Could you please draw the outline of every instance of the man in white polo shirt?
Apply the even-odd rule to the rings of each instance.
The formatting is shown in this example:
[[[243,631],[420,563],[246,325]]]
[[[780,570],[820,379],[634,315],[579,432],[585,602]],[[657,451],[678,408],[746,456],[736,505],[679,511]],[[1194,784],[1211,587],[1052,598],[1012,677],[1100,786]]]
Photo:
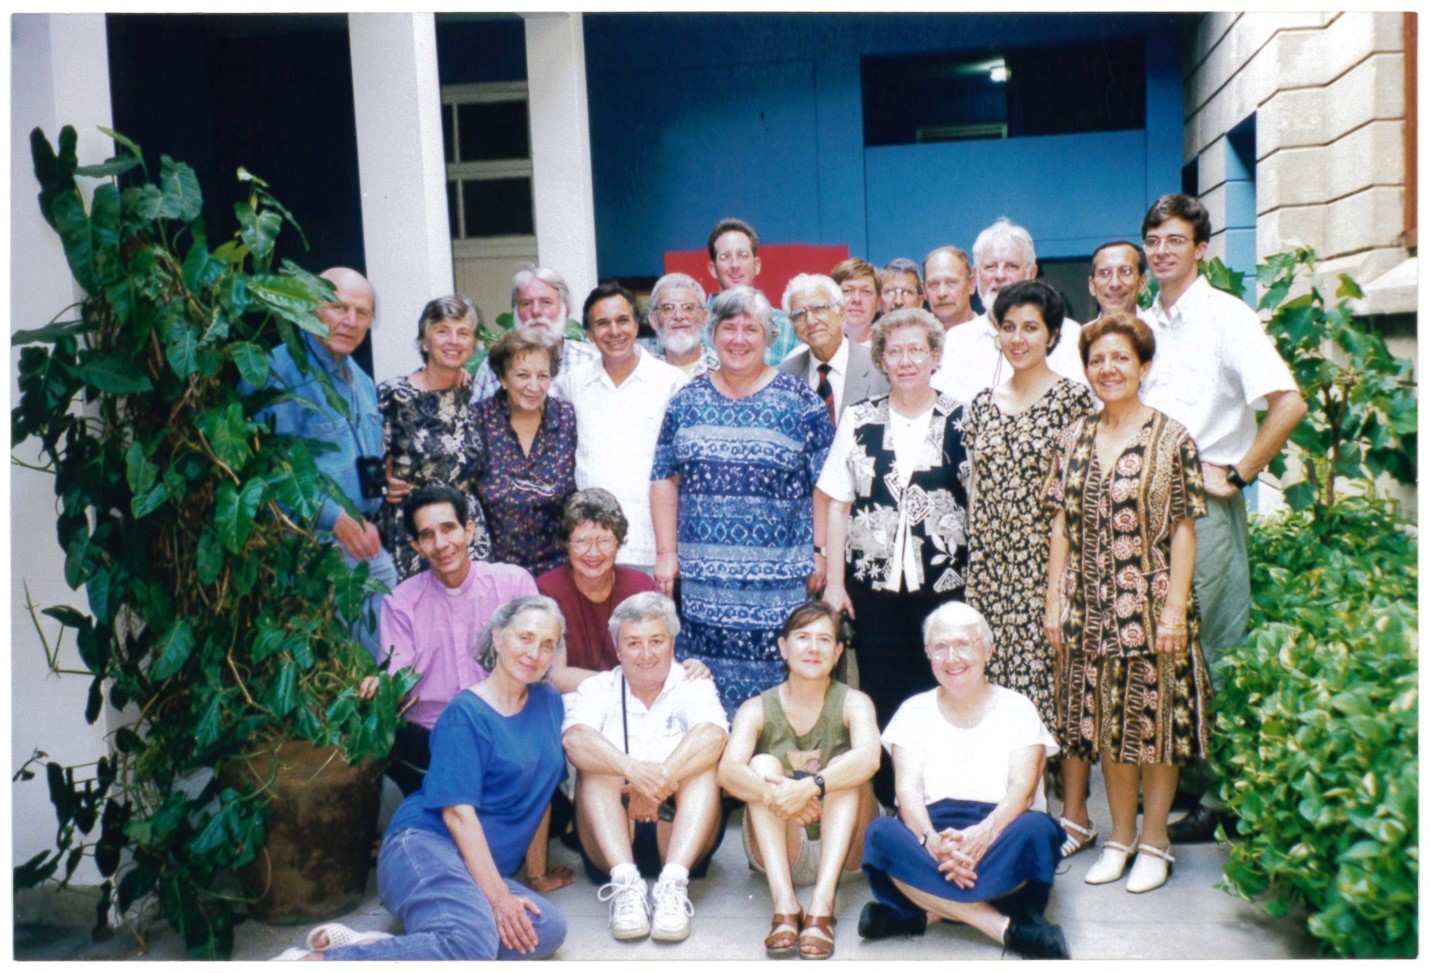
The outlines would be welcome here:
[[[1211,230],[1207,210],[1192,196],[1171,193],[1156,200],[1142,223],[1144,253],[1160,288],[1148,322],[1157,340],[1156,356],[1142,390],[1143,401],[1183,424],[1197,444],[1202,463],[1209,514],[1196,522],[1197,543],[1194,584],[1201,620],[1201,645],[1209,668],[1226,648],[1240,644],[1246,635],[1251,597],[1247,548],[1248,530],[1246,506],[1242,492],[1278,454],[1307,411],[1297,384],[1253,310],[1238,298],[1213,288],[1198,270],[1207,248]],[[1220,816],[1214,795],[1207,794],[1198,808],[1168,828],[1173,844],[1211,841]],[[1210,786],[1207,765],[1184,775],[1185,784]],[[1256,413],[1263,408],[1267,412],[1258,426]]]
[[[656,592],[644,592],[628,598],[612,612],[610,627],[621,665],[586,679],[575,692],[567,695],[562,741],[576,772],[576,824],[587,875],[602,885],[597,898],[610,902],[610,926],[616,940],[634,940],[650,935],[658,941],[677,942],[688,937],[693,909],[686,889],[690,877],[702,878],[721,836],[721,803],[715,768],[728,736],[728,722],[713,681],[690,678],[674,660],[674,644],[680,625],[673,601]],[[647,904],[643,876],[660,872]]]
[[[1012,374],[1012,366],[1001,352],[991,312],[998,294],[1003,288],[1019,281],[1036,279],[1038,271],[1033,241],[1027,230],[1001,217],[978,235],[972,248],[978,290],[985,312],[972,320],[946,331],[939,368],[932,377],[932,387],[966,403],[984,388],[996,386]],[[1078,348],[1081,324],[1065,316],[1058,345],[1048,354],[1048,364],[1056,372],[1082,384],[1087,385]]]
[[[636,341],[639,325],[633,294],[617,282],[604,282],[591,291],[583,306],[583,324],[601,358],[558,374],[551,393],[573,403],[577,422],[576,482],[579,489],[601,487],[615,495],[629,524],[629,531],[616,559],[620,565],[651,573],[655,563],[655,540],[650,508],[649,474],[658,437],[670,396],[688,380],[682,370],[644,351]]]

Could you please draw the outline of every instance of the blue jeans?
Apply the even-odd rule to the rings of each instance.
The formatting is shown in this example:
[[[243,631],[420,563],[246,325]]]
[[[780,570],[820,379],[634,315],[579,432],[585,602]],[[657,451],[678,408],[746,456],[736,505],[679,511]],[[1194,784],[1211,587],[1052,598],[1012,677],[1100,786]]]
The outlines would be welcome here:
[[[501,944],[490,903],[477,887],[451,838],[416,829],[405,829],[385,837],[377,866],[378,888],[382,904],[401,922],[406,934],[364,945],[343,947],[325,952],[325,960],[475,960],[546,959],[562,945],[567,931],[566,921],[553,903],[508,878],[505,884],[516,895],[530,898],[540,911],[539,915],[528,913],[539,943],[533,953],[521,954]]]

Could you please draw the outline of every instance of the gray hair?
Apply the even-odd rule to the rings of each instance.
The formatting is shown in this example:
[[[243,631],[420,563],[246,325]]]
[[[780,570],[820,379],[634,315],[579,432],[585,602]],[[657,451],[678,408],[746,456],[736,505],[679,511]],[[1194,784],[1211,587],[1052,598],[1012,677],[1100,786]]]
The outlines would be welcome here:
[[[558,622],[558,654],[563,651],[566,628],[566,620],[556,600],[544,595],[525,595],[513,599],[498,607],[492,614],[484,626],[478,643],[477,662],[490,673],[494,669],[496,661],[495,632],[508,626],[519,616],[527,612],[541,612]],[[549,679],[549,670],[543,680]]]
[[[923,272],[921,267],[911,259],[900,257],[891,260],[885,264],[881,271],[882,276],[893,273],[905,273],[914,275],[921,288],[923,281]]]
[[[525,289],[533,279],[540,280],[557,290],[563,309],[562,324],[570,317],[572,305],[568,285],[560,275],[552,269],[529,263],[519,269],[512,279],[511,308],[515,318],[521,291]]]
[[[793,299],[797,296],[821,292],[832,305],[843,308],[844,304],[843,294],[839,285],[828,275],[801,273],[790,280],[782,297],[782,308],[787,314],[790,312]]]
[[[608,625],[608,629],[613,642],[618,645],[620,630],[623,624],[630,622],[639,622],[657,618],[665,620],[672,641],[678,636],[681,630],[680,620],[673,601],[657,591],[648,591],[635,594],[625,599],[613,610]]]
[[[656,306],[660,303],[663,292],[668,288],[686,288],[693,289],[697,295],[697,302],[702,305],[706,302],[707,296],[702,286],[692,277],[684,273],[674,272],[660,277],[656,282],[651,290],[648,304],[649,311],[653,312]],[[652,318],[652,327],[655,327]]]
[[[773,345],[778,337],[778,329],[772,317],[772,308],[767,298],[759,291],[751,287],[742,285],[726,290],[714,297],[705,329],[707,338],[713,343],[718,326],[724,321],[746,313],[761,322],[765,333],[765,344],[767,348]]]
[[[572,493],[565,505],[560,524],[562,540],[569,542],[571,536],[582,523],[589,522],[608,529],[613,533],[619,545],[623,544],[628,532],[629,524],[616,497],[608,490],[598,487],[592,487]]]
[[[941,324],[930,312],[918,307],[896,309],[882,316],[874,323],[871,335],[870,353],[877,368],[887,376],[887,371],[883,358],[889,335],[901,328],[922,325],[936,370],[941,354],[945,332]]]
[[[471,299],[459,294],[454,294],[430,300],[424,307],[419,317],[416,344],[425,364],[429,355],[422,347],[426,330],[429,325],[443,321],[471,321],[475,332],[479,332],[482,326],[481,311]]]
[[[991,650],[995,647],[993,633],[989,624],[981,612],[966,603],[959,601],[949,601],[938,606],[925,619],[922,626],[922,638],[926,651],[933,629],[938,626],[960,629],[972,629],[980,640]]]
[[[973,245],[973,260],[975,267],[981,264],[985,255],[991,250],[1004,244],[1017,248],[1024,255],[1024,262],[1030,266],[1036,263],[1036,255],[1032,238],[1027,229],[1012,223],[1006,216],[1000,218],[980,232]]]

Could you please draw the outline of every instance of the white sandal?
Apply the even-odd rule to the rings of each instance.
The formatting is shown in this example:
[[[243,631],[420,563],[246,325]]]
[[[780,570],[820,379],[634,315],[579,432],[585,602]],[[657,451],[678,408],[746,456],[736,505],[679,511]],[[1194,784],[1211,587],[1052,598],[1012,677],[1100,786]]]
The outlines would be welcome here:
[[[1103,846],[1101,856],[1085,875],[1084,880],[1086,884],[1104,884],[1117,881],[1122,876],[1135,853],[1131,847],[1115,841],[1108,841]]]
[[[1098,833],[1095,827],[1090,825],[1086,827],[1077,824],[1064,817],[1059,817],[1059,823],[1069,835],[1060,849],[1060,857],[1065,859],[1082,851],[1095,846]]]
[[[306,940],[308,947],[313,951],[333,949],[348,946],[367,944],[392,937],[391,933],[379,931],[356,931],[341,923],[334,922],[321,925],[310,931]],[[315,941],[320,933],[326,934],[327,944],[320,947]]]
[[[1126,886],[1127,891],[1134,893],[1141,893],[1153,890],[1165,884],[1171,872],[1175,858],[1170,853],[1170,846],[1166,849],[1160,849],[1147,844],[1140,844]]]

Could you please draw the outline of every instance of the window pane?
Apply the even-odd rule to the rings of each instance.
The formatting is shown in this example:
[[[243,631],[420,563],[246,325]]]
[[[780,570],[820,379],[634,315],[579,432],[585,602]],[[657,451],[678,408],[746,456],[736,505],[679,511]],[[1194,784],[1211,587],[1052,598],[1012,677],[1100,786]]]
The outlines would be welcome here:
[[[460,239],[457,193],[457,181],[448,180],[446,184],[450,235],[451,239]]]
[[[460,161],[481,161],[525,159],[530,156],[527,104],[524,100],[512,101],[461,104],[457,106],[460,148]]]
[[[445,160],[449,163],[455,162],[455,148],[453,136],[453,114],[456,106],[443,104],[441,113]]]
[[[531,177],[484,180],[467,180],[462,183],[462,198],[467,238],[534,234]]]

